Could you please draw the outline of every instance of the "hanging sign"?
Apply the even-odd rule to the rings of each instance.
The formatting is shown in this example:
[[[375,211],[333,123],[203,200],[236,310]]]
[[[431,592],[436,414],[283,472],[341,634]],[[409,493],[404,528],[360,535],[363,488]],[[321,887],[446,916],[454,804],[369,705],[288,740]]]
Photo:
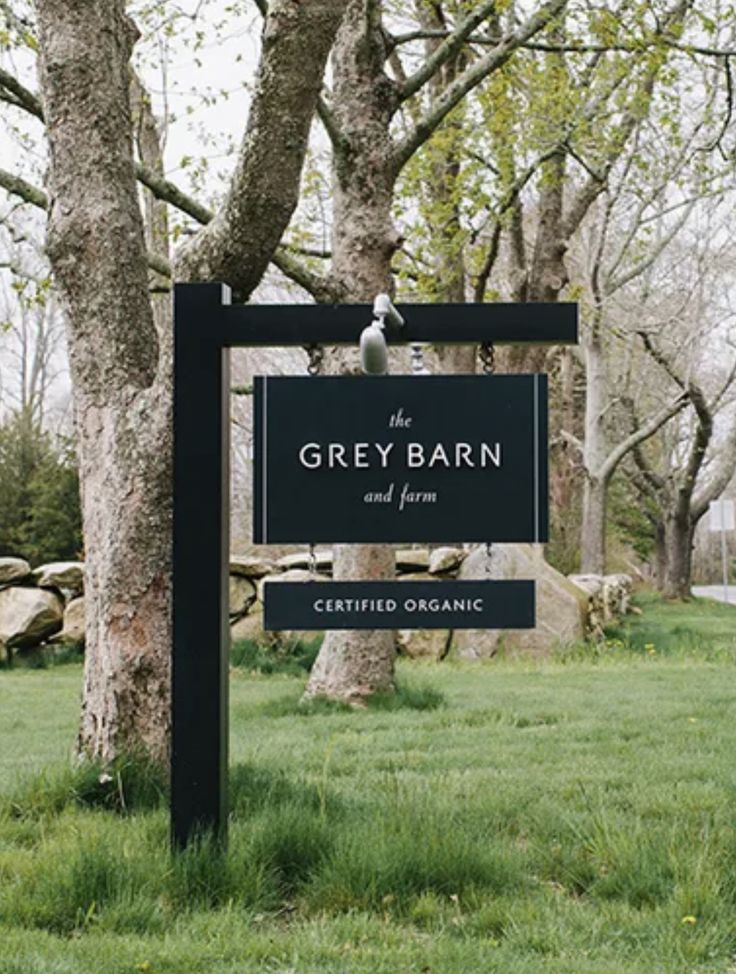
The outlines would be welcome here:
[[[545,374],[477,376],[256,377],[254,393],[254,541],[258,543],[511,542],[545,542],[548,536],[547,469],[547,383]]]
[[[265,584],[265,611],[264,626],[265,630],[402,629],[463,629],[532,628],[535,624],[535,586],[533,581],[519,580],[429,581],[270,582]]]

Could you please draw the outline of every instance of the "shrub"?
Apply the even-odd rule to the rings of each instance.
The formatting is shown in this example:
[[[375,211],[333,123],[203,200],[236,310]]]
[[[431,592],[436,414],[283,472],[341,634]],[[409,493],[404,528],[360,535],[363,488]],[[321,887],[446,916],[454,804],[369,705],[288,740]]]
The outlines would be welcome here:
[[[0,428],[0,553],[18,555],[35,565],[50,561],[77,558],[82,547],[81,516],[77,465],[71,445],[66,440],[55,444],[50,434],[44,432],[26,409],[9,416]]]

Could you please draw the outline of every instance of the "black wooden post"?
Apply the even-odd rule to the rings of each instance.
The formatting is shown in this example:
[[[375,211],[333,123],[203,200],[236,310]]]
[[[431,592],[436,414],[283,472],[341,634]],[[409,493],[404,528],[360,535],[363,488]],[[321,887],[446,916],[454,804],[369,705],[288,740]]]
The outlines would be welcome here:
[[[171,821],[173,847],[183,847],[199,831],[212,830],[225,842],[227,829],[228,705],[227,685],[229,646],[228,609],[229,519],[229,394],[229,349],[222,345],[222,316],[231,298],[228,288],[216,284],[175,286],[174,377],[174,500]]]

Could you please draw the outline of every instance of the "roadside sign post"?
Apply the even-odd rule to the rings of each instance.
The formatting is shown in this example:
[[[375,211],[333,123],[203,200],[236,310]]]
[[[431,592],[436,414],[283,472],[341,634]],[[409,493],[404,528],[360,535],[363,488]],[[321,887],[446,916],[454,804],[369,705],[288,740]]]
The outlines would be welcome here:
[[[709,528],[711,532],[720,532],[720,537],[724,602],[728,603],[728,558],[726,532],[736,530],[736,519],[733,500],[722,498],[709,503]]]
[[[228,614],[229,513],[230,348],[265,347],[357,346],[364,331],[364,362],[375,378],[342,379],[344,383],[373,381],[377,391],[392,378],[384,375],[382,344],[530,344],[568,345],[577,343],[577,307],[573,304],[401,305],[394,310],[381,295],[376,305],[232,305],[226,285],[208,284],[176,284],[174,300],[174,455],[171,830],[172,849],[182,849],[205,830],[225,842],[227,833],[228,707],[229,633]],[[377,472],[385,473],[401,455],[416,474],[437,473],[437,493],[457,483],[453,470],[467,477],[480,470],[493,477],[501,490],[502,468],[515,462],[513,450],[525,442],[529,450],[526,461],[519,455],[518,477],[522,477],[536,439],[516,440],[507,434],[506,453],[500,438],[468,440],[458,434],[449,449],[440,435],[431,438],[443,448],[402,444],[398,436],[392,457],[383,441],[372,453]],[[464,599],[489,623],[519,627],[533,622],[533,583],[485,582],[477,585],[507,585],[497,607],[483,601],[484,595],[462,588],[441,600],[437,581],[430,592],[408,590],[394,611],[408,613],[430,627],[440,614],[467,616]],[[393,593],[373,590],[346,599],[332,593],[309,600],[305,582],[296,599],[275,601],[268,611],[280,625],[286,614],[298,609],[307,625],[317,612],[324,621],[344,628],[346,614],[357,614],[372,626],[391,609]],[[307,446],[299,470],[316,478],[329,471],[331,455],[334,475],[353,477],[344,464],[350,454],[328,446],[327,463],[313,468],[321,449]],[[541,407],[545,380],[527,376],[526,411],[539,443],[546,432]],[[533,530],[540,541],[546,532],[546,499],[524,482],[517,484],[534,505],[529,527],[505,527],[509,531]],[[362,472],[372,452],[360,442],[352,446],[353,474]],[[264,541],[280,530],[261,505],[268,497],[260,497]],[[546,459],[537,461],[534,483],[543,485]],[[460,411],[447,408],[447,421],[465,422]],[[510,508],[517,504],[515,495],[506,488]],[[437,382],[441,377],[423,377],[420,384]],[[278,464],[278,452],[268,458]],[[262,446],[279,442],[273,437]]]

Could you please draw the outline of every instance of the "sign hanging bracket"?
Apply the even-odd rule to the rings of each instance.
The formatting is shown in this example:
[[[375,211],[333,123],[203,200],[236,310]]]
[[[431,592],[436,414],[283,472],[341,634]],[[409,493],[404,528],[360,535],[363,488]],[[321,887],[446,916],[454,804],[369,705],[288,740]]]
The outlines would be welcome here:
[[[404,327],[404,319],[394,306],[388,294],[382,292],[376,296],[373,306],[374,321],[364,329],[360,337],[360,345],[361,367],[364,374],[381,375],[387,374],[388,369],[388,354],[385,330],[387,324],[400,329]]]

